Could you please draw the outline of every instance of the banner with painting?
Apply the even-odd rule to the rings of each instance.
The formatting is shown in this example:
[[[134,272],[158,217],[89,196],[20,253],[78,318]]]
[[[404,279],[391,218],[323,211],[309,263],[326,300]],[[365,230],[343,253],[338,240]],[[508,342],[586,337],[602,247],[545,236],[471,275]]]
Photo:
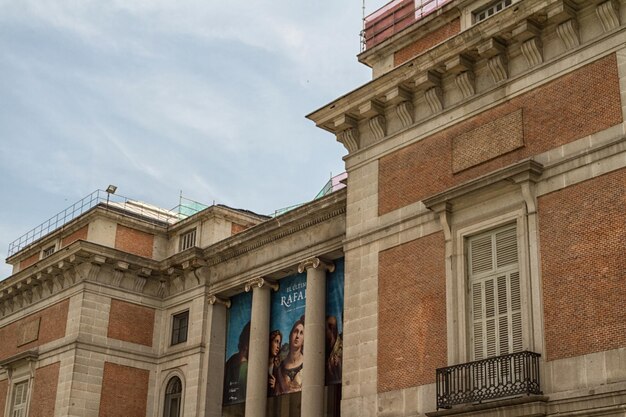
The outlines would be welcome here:
[[[275,396],[301,391],[302,377],[304,362],[305,313],[306,293],[306,273],[285,277],[279,281],[280,287],[278,291],[273,293],[271,299],[270,342],[268,366],[268,395]],[[343,303],[344,264],[343,258],[335,262],[336,268],[334,272],[327,275],[326,296],[326,384],[336,384],[341,382]]]
[[[245,402],[247,377],[250,328],[252,297],[252,292],[239,294],[231,298],[231,305],[229,312],[226,346],[226,360],[224,376],[223,405],[229,405],[241,403]]]

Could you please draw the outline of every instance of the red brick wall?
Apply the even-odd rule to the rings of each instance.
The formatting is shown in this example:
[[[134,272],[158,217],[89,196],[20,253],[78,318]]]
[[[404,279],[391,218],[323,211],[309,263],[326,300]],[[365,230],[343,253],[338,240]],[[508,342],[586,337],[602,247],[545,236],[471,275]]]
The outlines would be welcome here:
[[[155,310],[151,308],[130,303],[114,299],[112,299],[111,304],[107,337],[119,340],[140,344],[147,346],[152,346],[155,315]]]
[[[40,258],[40,253],[38,252],[36,253],[21,261],[20,260],[19,269],[20,271],[36,263]]]
[[[378,392],[382,392],[427,384],[435,382],[435,368],[446,366],[447,360],[447,346],[445,268],[445,243],[443,234],[439,232],[392,248],[379,253],[378,346],[377,371],[378,375]]]
[[[16,354],[42,345],[61,338],[65,336],[69,302],[68,298],[39,312],[30,315],[22,319],[0,328],[0,360],[5,359]],[[37,340],[31,342],[18,347],[18,340],[22,324],[40,319],[39,331]]]
[[[453,36],[460,32],[460,19],[457,18],[435,30],[430,32],[423,37],[399,50],[394,53],[394,67],[399,65],[417,56],[423,52]]]
[[[448,188],[528,157],[554,148],[622,122],[622,117],[616,59],[614,54],[588,65],[474,117],[383,157],[379,162],[379,216],[438,193]],[[452,174],[452,142],[455,137],[522,108],[523,120],[524,146],[508,153],[462,171],[456,174]],[[492,132],[493,138],[497,140],[498,132]]]
[[[118,224],[116,229],[115,248],[140,256],[148,258],[151,258],[153,253],[154,235]]]
[[[6,398],[8,389],[8,380],[4,379],[6,380],[0,381],[0,417],[4,417],[4,411],[6,402]]]
[[[37,369],[36,368],[34,380],[33,390],[29,408],[29,417],[50,417],[54,415],[56,397],[59,373],[60,361]]]
[[[99,413],[99,417],[145,417],[146,413],[149,377],[149,371],[137,368],[119,365],[105,361],[104,368]]]
[[[78,240],[87,240],[88,232],[88,225],[87,225],[67,236],[62,239],[61,243],[61,247],[64,247]]]
[[[234,235],[243,231],[247,229],[250,226],[245,226],[234,223],[231,223],[231,235]]]
[[[545,332],[547,359],[551,360],[618,348],[626,346],[626,255],[626,169],[622,169],[566,188],[540,197],[538,201],[545,323]]]

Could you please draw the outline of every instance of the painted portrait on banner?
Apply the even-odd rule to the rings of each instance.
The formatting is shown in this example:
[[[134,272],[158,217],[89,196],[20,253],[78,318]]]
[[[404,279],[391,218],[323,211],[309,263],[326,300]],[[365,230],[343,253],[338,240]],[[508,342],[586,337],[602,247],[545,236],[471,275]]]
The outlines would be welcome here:
[[[250,330],[251,310],[252,292],[240,294],[231,298],[231,305],[229,312],[226,346],[226,361],[224,375],[223,404],[228,405],[236,404],[244,402],[246,397],[246,391]]]
[[[280,289],[272,294],[271,299],[270,342],[268,372],[268,395],[273,396],[301,391],[304,357],[305,317],[306,287],[306,274],[304,273],[280,279]]]
[[[335,267],[334,272],[328,274],[326,286],[326,326],[325,337],[326,359],[326,366],[325,375],[326,385],[341,384],[342,366],[343,342],[343,318],[344,296],[344,258],[334,261]]]
[[[268,364],[268,395],[275,396],[301,391],[304,368],[304,344],[306,321],[305,315],[306,297],[306,272],[281,279],[279,290],[271,295],[270,342]],[[326,329],[325,334],[326,356],[326,384],[341,384],[343,340],[343,325],[344,263],[342,258],[335,262],[335,271],[327,275],[326,294]]]

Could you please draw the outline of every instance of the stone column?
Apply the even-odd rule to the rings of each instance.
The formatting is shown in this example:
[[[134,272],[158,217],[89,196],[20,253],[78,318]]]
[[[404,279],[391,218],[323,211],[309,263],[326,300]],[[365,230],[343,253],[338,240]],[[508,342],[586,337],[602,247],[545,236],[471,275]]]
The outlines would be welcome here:
[[[207,351],[206,368],[202,370],[206,377],[206,395],[204,405],[204,415],[208,417],[222,417],[222,404],[223,394],[226,340],[226,311],[230,306],[231,302],[211,294],[208,298],[209,307],[208,316],[208,329]]]
[[[305,315],[304,360],[301,408],[301,417],[323,417],[324,413],[325,358],[325,316],[326,294],[326,271],[334,272],[334,265],[323,261],[318,258],[312,258],[306,260],[299,265],[298,270],[301,274],[305,269],[307,273],[307,282]]]
[[[247,283],[245,287],[246,292],[253,290],[249,349],[248,358],[248,369],[246,391],[245,417],[265,417],[267,401],[268,379],[268,363],[270,320],[270,289],[277,290],[278,285],[261,278],[257,278]]]

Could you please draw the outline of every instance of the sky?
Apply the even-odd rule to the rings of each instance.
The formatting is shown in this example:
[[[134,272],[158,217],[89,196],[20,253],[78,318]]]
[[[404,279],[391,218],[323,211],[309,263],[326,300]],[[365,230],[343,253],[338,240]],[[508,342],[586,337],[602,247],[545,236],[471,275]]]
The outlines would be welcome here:
[[[6,257],[9,243],[95,190],[117,185],[117,194],[170,209],[178,205],[180,196],[207,204],[217,203],[268,214],[278,209],[311,200],[333,174],[343,173],[345,150],[333,135],[318,128],[304,116],[370,80],[371,70],[357,61],[363,10],[362,0],[318,0],[311,2],[288,0],[64,0],[0,0],[0,203],[0,252]],[[388,1],[365,0],[365,14],[371,13]],[[0,279],[10,275],[10,267],[0,265]]]

